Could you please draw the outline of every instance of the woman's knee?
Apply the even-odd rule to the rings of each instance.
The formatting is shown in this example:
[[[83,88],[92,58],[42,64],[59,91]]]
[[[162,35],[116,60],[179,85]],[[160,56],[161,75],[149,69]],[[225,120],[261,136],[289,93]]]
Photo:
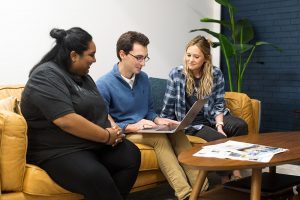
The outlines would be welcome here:
[[[216,131],[214,132],[206,133],[200,132],[196,133],[195,137],[196,136],[199,137],[207,141],[207,142],[214,141],[219,139],[223,139],[227,137],[222,134]]]
[[[244,120],[240,119],[236,121],[236,126],[237,132],[236,130],[236,135],[244,135],[248,134],[248,125]]]
[[[140,150],[135,144],[128,140],[125,140],[124,142],[125,146],[124,151],[124,156],[123,156],[126,160],[126,161],[130,167],[137,168],[137,170],[140,166],[141,160],[141,154]]]

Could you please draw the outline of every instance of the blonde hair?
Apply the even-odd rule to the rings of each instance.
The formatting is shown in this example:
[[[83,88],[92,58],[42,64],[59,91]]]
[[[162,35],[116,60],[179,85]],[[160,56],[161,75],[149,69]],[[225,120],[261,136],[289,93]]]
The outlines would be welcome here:
[[[211,47],[211,42],[206,39],[205,37],[201,36],[197,36],[189,42],[186,46],[185,52],[190,47],[195,45],[199,48],[204,55],[205,60],[204,64],[200,68],[200,75],[201,75],[200,79],[199,86],[197,89],[195,84],[194,77],[191,70],[188,68],[186,60],[186,56],[184,56],[184,72],[186,76],[186,92],[190,97],[196,89],[196,91],[196,97],[197,95],[198,99],[202,99],[210,95],[212,91],[213,83],[213,78],[212,69],[213,67],[211,59],[211,50],[210,45]]]

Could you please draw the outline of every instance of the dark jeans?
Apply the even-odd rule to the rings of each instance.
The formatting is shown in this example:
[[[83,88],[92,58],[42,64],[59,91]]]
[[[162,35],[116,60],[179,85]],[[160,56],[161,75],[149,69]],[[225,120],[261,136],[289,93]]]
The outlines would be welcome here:
[[[228,137],[238,136],[242,135],[246,135],[248,132],[248,127],[247,123],[243,120],[239,118],[233,116],[229,114],[227,114],[224,118],[224,125],[223,129],[227,136]],[[214,125],[209,124],[211,123],[206,123],[202,128],[201,130],[189,129],[187,132],[187,134],[196,136],[201,138],[207,141],[208,142],[213,141],[219,139],[226,138],[225,136],[217,131]]]
[[[54,181],[64,188],[70,191],[84,195],[86,200],[121,200],[126,198],[135,182],[138,172],[140,164],[140,152],[136,146],[128,140],[126,140],[115,147],[106,146],[97,150],[85,150],[65,155],[45,162],[40,165],[50,176]]]

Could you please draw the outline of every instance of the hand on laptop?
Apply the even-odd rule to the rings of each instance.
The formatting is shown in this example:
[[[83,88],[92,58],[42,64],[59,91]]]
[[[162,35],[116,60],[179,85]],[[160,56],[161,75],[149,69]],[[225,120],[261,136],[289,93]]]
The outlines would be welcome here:
[[[160,125],[168,125],[166,126],[173,125],[179,125],[180,123],[180,122],[166,118],[164,118],[156,117],[154,121],[155,124]]]
[[[154,123],[154,122],[150,120],[143,119],[138,122],[134,124],[128,124],[128,126],[127,126],[125,131],[128,133],[131,132],[136,132],[140,130],[145,129],[153,128],[157,126],[158,125]]]

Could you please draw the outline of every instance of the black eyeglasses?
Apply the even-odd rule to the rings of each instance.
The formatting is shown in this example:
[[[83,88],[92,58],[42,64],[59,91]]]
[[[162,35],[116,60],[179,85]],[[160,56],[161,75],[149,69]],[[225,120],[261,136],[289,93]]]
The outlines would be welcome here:
[[[138,62],[143,62],[143,61],[147,62],[151,59],[147,56],[145,57],[141,55],[137,55],[137,56],[131,54],[131,53],[127,53],[130,55],[135,58]]]

